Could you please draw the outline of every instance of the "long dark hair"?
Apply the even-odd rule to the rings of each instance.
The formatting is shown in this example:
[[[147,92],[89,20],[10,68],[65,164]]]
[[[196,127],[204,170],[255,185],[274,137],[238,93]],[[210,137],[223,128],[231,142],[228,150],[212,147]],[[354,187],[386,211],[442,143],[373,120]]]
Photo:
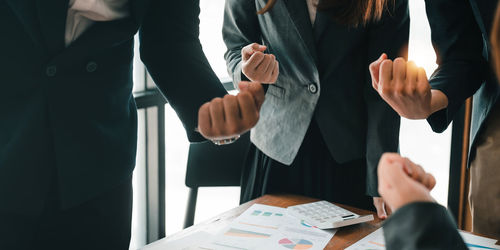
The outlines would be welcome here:
[[[339,23],[351,26],[366,25],[367,23],[380,20],[390,0],[322,0],[318,6],[318,10],[321,11],[328,12],[332,17],[335,20]],[[259,14],[263,14],[271,10],[278,0],[268,0],[267,4],[262,9],[257,12]]]

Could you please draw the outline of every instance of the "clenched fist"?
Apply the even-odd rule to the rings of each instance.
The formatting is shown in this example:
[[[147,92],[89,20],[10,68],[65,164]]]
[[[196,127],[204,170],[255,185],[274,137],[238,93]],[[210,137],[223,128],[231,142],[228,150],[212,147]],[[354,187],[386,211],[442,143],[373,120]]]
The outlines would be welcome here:
[[[211,101],[206,103],[199,108],[198,123],[198,131],[206,138],[212,140],[220,140],[234,137],[244,133],[254,127],[258,121],[260,109],[265,98],[265,93],[261,84],[257,83],[241,82],[239,85],[240,93],[235,96],[229,94],[221,98],[215,98]]]
[[[436,182],[433,176],[425,172],[421,166],[415,164],[408,159],[400,156],[394,153],[386,153],[381,158],[378,168],[379,192],[385,201],[394,212],[401,207],[410,203],[417,202],[434,202],[434,199],[431,197],[430,192],[434,187]]]
[[[402,58],[398,58],[393,61],[387,59],[387,55],[383,54],[377,61],[371,63],[369,68],[371,74],[373,87],[386,102],[401,116],[410,119],[425,119],[435,112],[447,107],[448,103],[447,97],[440,90],[432,90],[427,78],[426,72],[423,68],[419,67],[412,61],[407,62]]]
[[[279,74],[279,64],[274,55],[270,54],[265,54],[264,52],[268,47],[254,43],[245,47],[241,50],[242,56],[242,72],[247,78],[253,82],[255,82],[271,84],[276,82]]]

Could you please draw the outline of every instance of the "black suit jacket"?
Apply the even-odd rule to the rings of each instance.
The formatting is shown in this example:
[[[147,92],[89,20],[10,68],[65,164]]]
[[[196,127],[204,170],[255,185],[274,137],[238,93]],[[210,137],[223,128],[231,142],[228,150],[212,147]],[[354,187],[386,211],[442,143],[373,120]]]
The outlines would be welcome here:
[[[70,207],[96,196],[104,190],[112,188],[130,176],[135,165],[137,116],[135,103],[132,94],[132,67],[134,36],[140,29],[141,57],[152,77],[182,120],[191,141],[204,140],[194,129],[197,125],[197,113],[200,106],[214,97],[222,96],[226,93],[204,56],[198,37],[199,0],[166,1],[162,0],[130,0],[131,16],[120,20],[96,23],[71,45],[65,49],[64,37],[68,0],[0,0],[0,91],[0,210],[16,211],[22,213],[37,213],[42,209],[45,197],[50,184],[56,179],[62,207]]]
[[[412,203],[397,210],[383,225],[387,250],[446,250],[450,249],[457,250],[464,250],[468,249],[458,231],[451,216],[445,208],[435,203]]]
[[[489,38],[495,11],[497,6],[497,1],[493,0],[470,1],[464,0],[457,1],[441,0],[426,0],[427,13],[432,32],[432,39],[437,55],[437,62],[439,66],[430,79],[431,88],[440,90],[445,93],[449,101],[448,108],[437,112],[427,119],[434,131],[441,132],[445,130],[467,98],[474,95],[471,134],[471,148],[475,144],[477,135],[481,130],[482,126],[490,111],[497,101],[500,91],[489,59],[490,49]]]

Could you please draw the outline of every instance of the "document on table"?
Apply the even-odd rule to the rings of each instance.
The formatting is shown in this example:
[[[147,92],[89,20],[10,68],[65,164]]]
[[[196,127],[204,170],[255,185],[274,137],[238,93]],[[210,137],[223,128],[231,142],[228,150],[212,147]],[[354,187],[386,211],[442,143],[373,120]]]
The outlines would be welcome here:
[[[346,249],[347,250],[385,250],[385,242],[383,232],[383,228],[380,228],[354,244]],[[500,246],[495,246],[496,240],[478,236],[465,232],[460,232],[461,235],[469,249],[473,250],[486,249],[500,249]]]
[[[148,245],[140,250],[167,250],[165,249],[172,250],[197,250],[201,249],[198,246],[209,240],[213,235],[203,231],[199,231],[183,238],[171,241],[169,240],[160,240]]]
[[[255,204],[237,218],[227,227],[220,232],[208,243],[201,246],[202,249],[232,250],[236,249],[245,250],[260,249],[258,250],[284,249],[319,250],[324,248],[335,234],[336,230],[321,230],[311,226],[299,219],[287,215],[285,208]]]

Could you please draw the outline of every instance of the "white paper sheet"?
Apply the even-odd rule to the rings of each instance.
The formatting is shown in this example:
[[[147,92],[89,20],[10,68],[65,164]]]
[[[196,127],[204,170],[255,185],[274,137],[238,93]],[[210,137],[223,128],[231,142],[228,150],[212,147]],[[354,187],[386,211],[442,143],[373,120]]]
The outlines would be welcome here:
[[[354,244],[345,250],[385,250],[385,241],[382,227]],[[477,250],[482,249],[482,250],[489,249],[500,249],[500,246],[495,246],[496,240],[478,236],[465,232],[459,232],[464,240],[469,248],[469,249],[473,250]]]
[[[277,207],[255,204],[237,218],[227,227],[220,232],[210,243],[202,245],[202,249],[233,250],[250,250],[257,249],[261,250],[274,249],[280,249],[284,250],[288,249],[319,250],[324,248],[335,234],[335,230],[327,231],[318,229],[311,226],[296,218],[286,215],[286,209]]]
[[[159,240],[140,249],[143,250],[194,250],[198,250],[200,245],[210,240],[214,235],[208,233],[203,231],[200,231],[183,238],[171,241],[167,239],[163,240]]]

